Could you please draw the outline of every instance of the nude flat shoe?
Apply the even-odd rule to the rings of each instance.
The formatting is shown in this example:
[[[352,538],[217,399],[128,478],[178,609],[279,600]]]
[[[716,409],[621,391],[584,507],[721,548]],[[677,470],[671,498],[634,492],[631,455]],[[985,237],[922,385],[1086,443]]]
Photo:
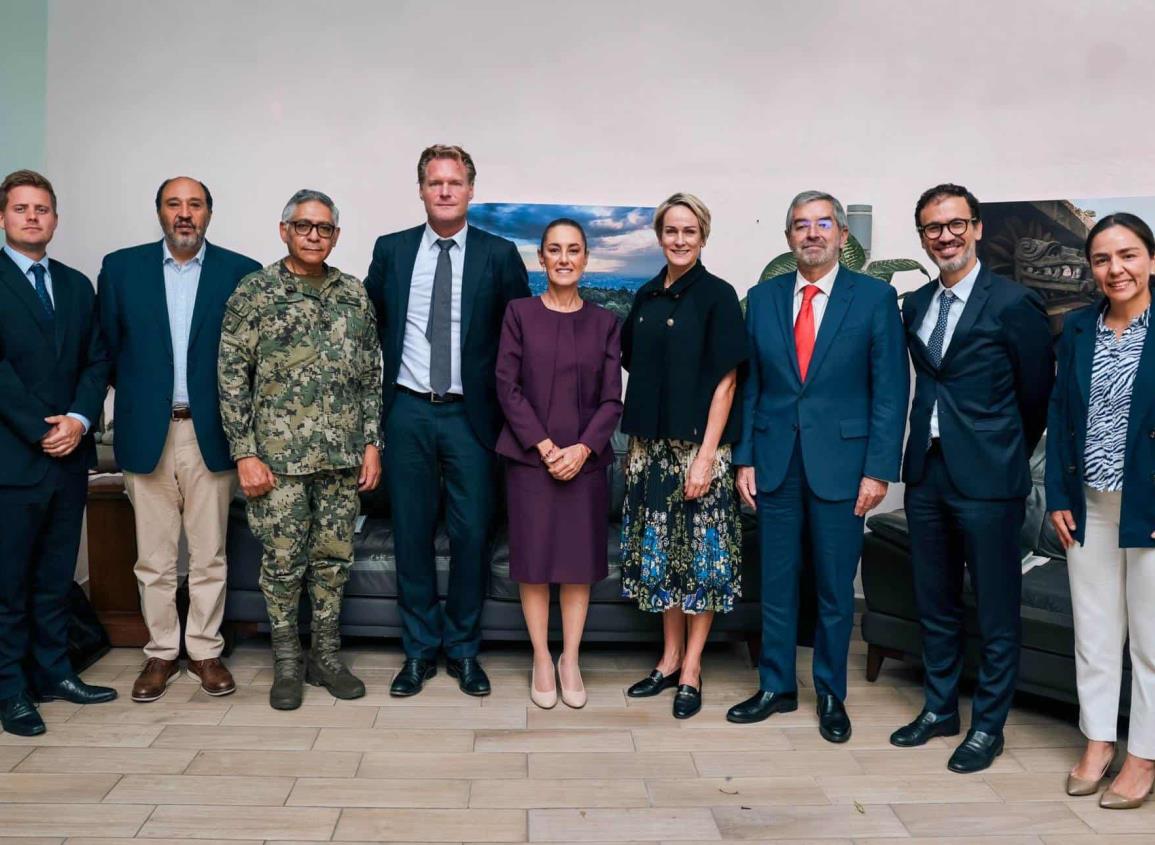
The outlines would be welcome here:
[[[582,689],[568,689],[561,681],[561,674],[559,669],[558,676],[558,684],[561,690],[561,698],[564,704],[574,709],[581,709],[586,705],[588,698],[584,685]]]
[[[554,689],[547,691],[541,691],[537,688],[536,681],[536,672],[531,670],[531,684],[530,697],[532,702],[540,708],[548,710],[556,706],[558,699],[556,678]]]

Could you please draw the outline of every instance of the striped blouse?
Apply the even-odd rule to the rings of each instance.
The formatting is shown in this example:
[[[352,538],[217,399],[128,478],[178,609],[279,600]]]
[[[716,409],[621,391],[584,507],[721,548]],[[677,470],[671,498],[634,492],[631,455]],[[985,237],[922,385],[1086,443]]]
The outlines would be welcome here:
[[[1100,314],[1097,324],[1088,408],[1087,431],[1084,453],[1085,483],[1096,490],[1107,492],[1122,490],[1126,438],[1133,385],[1148,329],[1150,308],[1132,321],[1120,337],[1104,323],[1104,314]]]

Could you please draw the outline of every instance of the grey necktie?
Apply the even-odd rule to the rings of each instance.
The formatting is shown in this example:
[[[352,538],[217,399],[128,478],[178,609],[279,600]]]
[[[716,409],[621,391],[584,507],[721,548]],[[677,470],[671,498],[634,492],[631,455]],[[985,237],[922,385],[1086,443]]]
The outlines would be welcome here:
[[[451,379],[451,321],[452,299],[452,269],[449,249],[456,243],[451,239],[438,239],[436,243],[440,249],[436,265],[426,337],[430,344],[430,385],[433,393],[443,397],[449,390]]]
[[[932,362],[937,369],[941,364],[946,330],[951,307],[958,298],[948,290],[943,290],[939,296],[939,310],[938,317],[927,344],[927,350]]]

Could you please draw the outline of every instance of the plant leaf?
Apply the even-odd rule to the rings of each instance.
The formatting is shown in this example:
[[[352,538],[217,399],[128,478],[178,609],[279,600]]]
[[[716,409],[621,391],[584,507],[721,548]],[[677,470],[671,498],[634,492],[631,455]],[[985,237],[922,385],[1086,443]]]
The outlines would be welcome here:
[[[860,243],[853,235],[849,235],[845,244],[842,248],[840,255],[840,262],[851,270],[858,271],[866,264],[866,254],[864,249]]]
[[[921,263],[912,259],[900,259],[884,259],[870,262],[863,270],[864,273],[887,282],[891,284],[893,275],[897,272],[917,270],[930,279],[931,275]]]
[[[790,251],[777,256],[768,263],[763,270],[758,280],[759,283],[764,281],[772,277],[788,273],[794,273],[797,269],[797,264],[794,256]]]

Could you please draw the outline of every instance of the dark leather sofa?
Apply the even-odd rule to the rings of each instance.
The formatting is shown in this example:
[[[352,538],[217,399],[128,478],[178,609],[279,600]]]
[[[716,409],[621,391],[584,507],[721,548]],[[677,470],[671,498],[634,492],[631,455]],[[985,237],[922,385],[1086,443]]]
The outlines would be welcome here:
[[[1040,444],[1030,464],[1034,486],[1027,500],[1026,517],[1020,537],[1020,549],[1048,558],[1048,562],[1029,570],[1023,579],[1022,604],[1022,646],[1018,690],[1076,704],[1073,622],[1065,553],[1046,514],[1043,484],[1045,442]],[[898,510],[868,518],[862,563],[862,577],[866,607],[862,620],[862,636],[868,646],[867,680],[875,681],[885,658],[920,659],[921,639],[912,583],[908,529],[904,511]],[[965,674],[974,678],[979,650],[978,627],[969,577],[964,582],[966,645]],[[1130,663],[1125,651],[1122,706],[1126,713],[1130,691]]]
[[[345,592],[341,622],[342,633],[353,636],[400,637],[402,628],[397,605],[397,581],[393,548],[393,529],[387,496],[381,489],[362,499],[362,513],[367,517],[355,540],[355,560]],[[611,476],[609,551],[609,576],[593,587],[585,635],[586,641],[652,641],[661,639],[661,614],[640,612],[634,603],[621,597],[619,537],[624,486],[623,465],[627,439],[619,433],[612,440],[617,459],[609,469]],[[266,606],[258,585],[260,545],[247,526],[244,499],[238,496],[230,511],[227,550],[229,564],[225,621],[232,625],[267,630]],[[482,619],[484,640],[519,640],[528,638],[521,611],[517,584],[510,580],[503,490],[494,489],[501,511],[491,558],[488,591]],[[712,640],[745,640],[756,650],[761,624],[759,561],[756,529],[752,515],[743,514],[743,599],[730,614],[715,616]],[[444,598],[449,568],[449,540],[442,523],[436,535],[436,562],[440,592]],[[555,607],[551,616],[551,632],[560,636],[560,615]],[[302,602],[302,622],[309,617],[306,602]]]

